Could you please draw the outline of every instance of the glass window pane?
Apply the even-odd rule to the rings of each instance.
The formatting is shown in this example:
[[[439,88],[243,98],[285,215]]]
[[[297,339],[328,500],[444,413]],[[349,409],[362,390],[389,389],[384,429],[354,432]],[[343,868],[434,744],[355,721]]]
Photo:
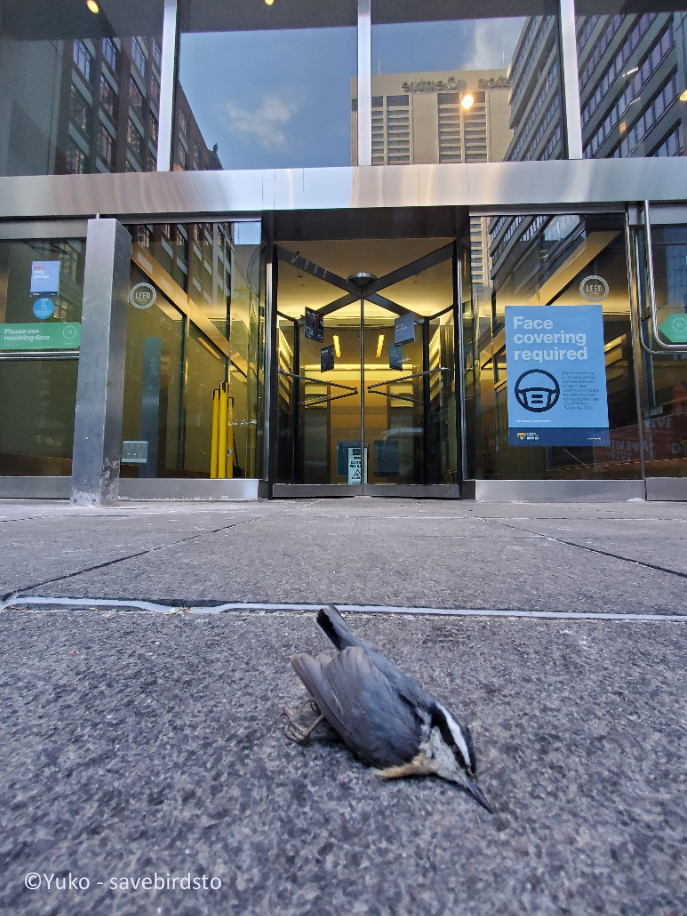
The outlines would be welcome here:
[[[392,0],[375,0],[372,5],[372,91],[375,98],[387,101],[372,123],[373,164],[444,163],[562,158],[564,149],[557,16],[546,15],[543,2],[518,3],[517,14],[504,18],[492,3],[479,7],[484,18],[475,18],[475,7],[458,0],[445,3],[434,14],[428,4],[403,4],[402,13]],[[415,10],[411,22],[408,10]],[[401,106],[399,94],[406,96]]]
[[[356,124],[351,109],[351,87],[356,75],[357,59],[356,4],[347,0],[313,16],[295,4],[256,5],[248,10],[234,3],[207,8],[194,3],[182,23],[173,153],[174,169],[253,169],[350,165]]]
[[[584,154],[585,158],[673,156],[685,154],[685,115],[687,111],[686,71],[687,61],[687,8],[676,12],[673,4],[641,2],[632,5],[633,14],[621,12],[623,4],[610,2],[600,3],[583,0],[577,4],[577,39]]]
[[[466,319],[466,406],[468,431],[468,476],[484,479],[608,479],[639,478],[641,471],[623,216],[559,215],[476,217],[471,218],[471,252],[486,255],[489,270],[473,262],[471,311]],[[597,435],[564,420],[544,446],[514,440],[515,424],[509,419],[509,396],[517,384],[520,364],[507,352],[505,319],[507,306],[534,306],[542,321],[554,321],[517,341],[532,348],[520,351],[526,370],[545,369],[557,384],[567,410],[589,410],[590,399],[608,411],[608,433],[605,426],[601,444],[573,444]],[[556,329],[583,320],[571,313],[575,307],[594,305],[601,309],[602,340],[595,329],[597,316],[584,315],[585,341],[568,332],[554,333]],[[528,430],[545,430],[546,418],[529,403]],[[561,350],[563,341],[569,345],[573,336],[580,351]],[[600,383],[594,363],[600,359],[605,382]]]
[[[125,442],[147,442],[144,455],[123,449],[122,477],[139,476],[143,477],[178,476],[182,468],[183,428],[182,397],[184,316],[159,289],[155,289],[155,299],[150,306],[133,293],[128,307],[123,426],[122,437]],[[131,290],[150,291],[150,279],[134,260],[131,270]]]
[[[262,422],[264,322],[264,270],[259,222],[140,225],[129,227],[133,242],[125,375],[123,476],[154,477],[211,477],[212,440],[217,438],[213,418],[213,393],[228,381],[230,454],[225,476],[254,477],[260,473],[258,441]]]
[[[70,476],[71,472],[78,363],[77,359],[4,359],[0,360],[0,475],[25,476]]]
[[[78,240],[59,240],[9,241],[0,243],[0,351],[45,351],[78,350],[80,343],[85,242]]]
[[[20,3],[4,4],[0,21],[0,122],[6,128],[0,136],[0,175],[65,174],[154,169],[158,142],[150,124],[158,119],[160,70],[159,53],[161,26],[161,4],[150,0],[125,5],[115,0],[99,0],[97,13],[92,13],[82,0],[61,0],[60,4],[39,0],[26,0]]]
[[[67,476],[71,474],[71,467],[78,360],[75,356],[80,344],[85,243],[81,240],[0,241],[0,475],[30,475]],[[51,359],[36,358],[47,350]]]
[[[687,358],[685,354],[666,353],[658,356],[645,356],[644,397],[645,472],[648,477],[687,477]],[[652,228],[653,259],[659,331],[668,343],[684,343],[687,336],[687,225],[657,226]]]

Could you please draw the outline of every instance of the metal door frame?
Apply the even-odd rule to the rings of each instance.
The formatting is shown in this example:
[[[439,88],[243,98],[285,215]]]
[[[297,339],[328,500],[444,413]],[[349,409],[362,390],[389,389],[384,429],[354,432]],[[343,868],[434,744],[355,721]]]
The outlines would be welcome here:
[[[327,484],[283,483],[275,480],[277,443],[274,436],[270,436],[269,491],[274,498],[320,498],[360,496],[438,498],[460,498],[464,464],[464,440],[462,429],[464,423],[462,363],[462,326],[459,306],[462,290],[458,258],[459,240],[455,239],[449,243],[392,271],[381,278],[373,278],[363,286],[352,279],[345,279],[274,242],[273,247],[274,294],[273,317],[270,330],[272,337],[272,398],[276,408],[276,388],[279,376],[283,374],[277,362],[278,262],[283,262],[326,282],[345,293],[317,310],[323,317],[357,301],[360,303],[360,331],[361,337],[360,396],[361,443],[365,443],[364,306],[366,300],[399,315],[412,311],[382,295],[382,291],[393,285],[447,260],[452,259],[452,286],[453,302],[436,314],[442,314],[452,309],[454,320],[454,364],[453,369],[456,382],[456,428],[458,464],[458,482],[454,484]],[[423,437],[423,476],[426,476],[427,432]],[[423,338],[429,321],[433,316],[422,316]],[[294,319],[295,336],[304,319]],[[277,425],[274,415],[270,426],[276,431]],[[298,379],[306,378],[297,374]]]
[[[687,477],[652,477],[647,475],[645,465],[644,430],[644,412],[649,394],[649,383],[647,377],[647,362],[655,358],[687,354],[687,345],[666,343],[660,336],[657,315],[652,226],[687,225],[687,205],[653,206],[647,200],[628,207],[626,211],[625,241],[633,341],[634,367],[641,473],[645,500],[687,501]],[[643,244],[640,244],[639,233],[644,230]]]

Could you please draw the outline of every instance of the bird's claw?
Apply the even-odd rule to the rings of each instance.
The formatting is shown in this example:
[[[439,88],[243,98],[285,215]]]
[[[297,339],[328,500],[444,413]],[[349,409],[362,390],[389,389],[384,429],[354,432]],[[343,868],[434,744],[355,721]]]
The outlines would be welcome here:
[[[282,711],[282,715],[286,720],[283,725],[285,736],[296,743],[303,745],[309,742],[312,731],[325,719],[319,712],[319,710],[313,702],[312,706],[318,711],[318,717],[310,727],[304,728],[298,725],[295,721],[292,713],[285,709]]]

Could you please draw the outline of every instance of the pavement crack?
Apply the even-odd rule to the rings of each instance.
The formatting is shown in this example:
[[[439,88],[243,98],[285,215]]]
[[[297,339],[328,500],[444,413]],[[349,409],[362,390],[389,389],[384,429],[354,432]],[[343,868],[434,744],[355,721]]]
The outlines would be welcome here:
[[[204,537],[231,529],[252,522],[260,520],[261,516],[238,520],[230,524],[179,539],[170,543],[147,549],[96,564],[62,575],[24,586],[18,590],[13,590],[0,596],[0,602],[7,602],[10,598],[18,596],[29,591],[46,585],[64,581],[74,578],[89,572],[106,568],[128,560],[144,556]]]
[[[656,571],[658,571],[684,579],[687,579],[687,574],[673,569],[623,556],[612,552],[567,540],[527,529],[518,527],[493,518],[484,518],[485,521],[494,523],[515,531],[528,534],[564,545],[591,552],[597,554]]]

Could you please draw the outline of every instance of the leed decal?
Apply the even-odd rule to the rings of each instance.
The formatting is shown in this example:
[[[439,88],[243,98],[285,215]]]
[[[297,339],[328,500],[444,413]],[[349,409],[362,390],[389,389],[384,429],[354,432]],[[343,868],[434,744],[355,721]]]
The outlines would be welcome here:
[[[609,429],[603,332],[603,314],[601,305],[581,305],[577,306],[505,306],[509,444],[516,446],[609,446]]]

